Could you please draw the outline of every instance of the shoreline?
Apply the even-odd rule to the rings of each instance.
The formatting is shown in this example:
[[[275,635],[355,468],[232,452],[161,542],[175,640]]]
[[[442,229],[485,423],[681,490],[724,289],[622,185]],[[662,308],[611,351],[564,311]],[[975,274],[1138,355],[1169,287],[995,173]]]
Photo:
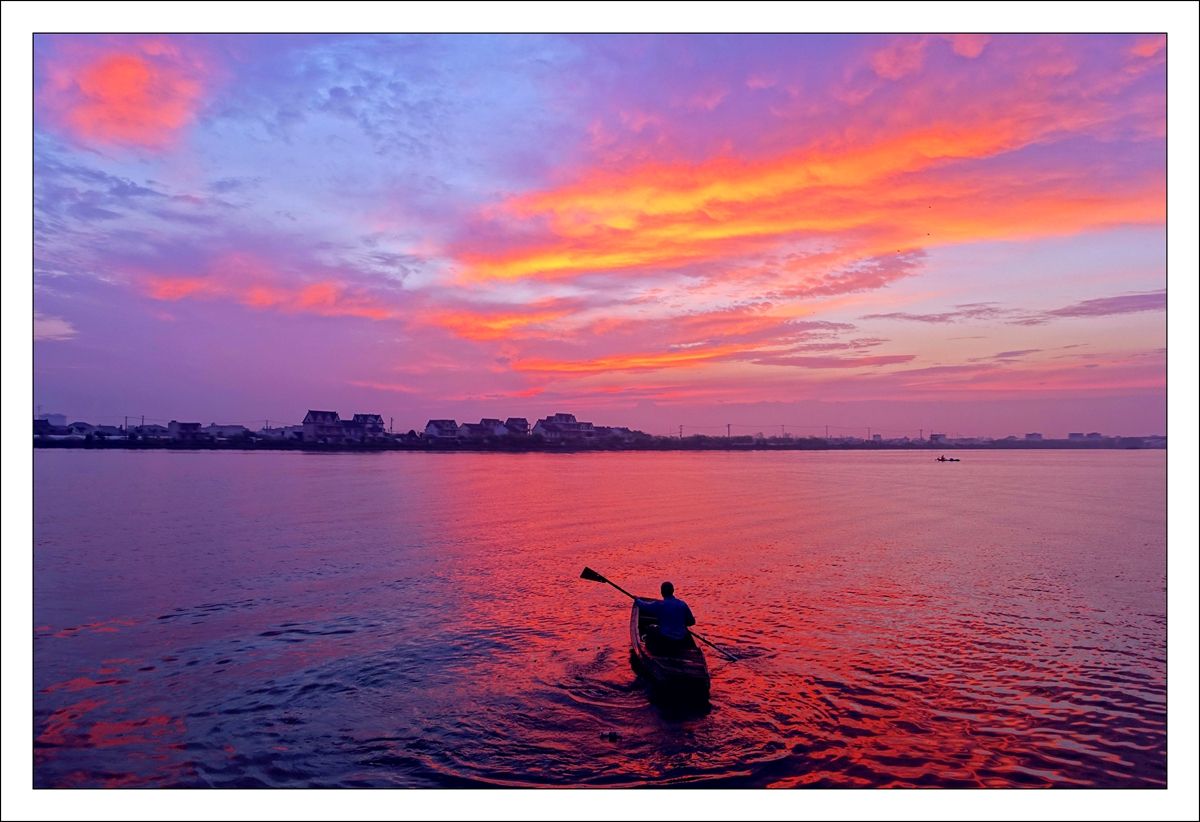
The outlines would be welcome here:
[[[1146,445],[1138,438],[1114,438],[1108,442],[1086,443],[1058,440],[975,443],[840,443],[821,440],[775,441],[770,440],[732,441],[716,438],[698,442],[664,439],[641,443],[577,444],[542,443],[489,443],[485,442],[427,443],[387,442],[367,444],[339,444],[252,442],[213,442],[191,443],[164,440],[118,441],[47,440],[35,438],[34,449],[63,450],[200,451],[253,451],[319,453],[507,453],[511,454],[546,453],[676,452],[683,451],[711,452],[784,451],[918,451],[936,453],[959,451],[1065,450],[1071,451],[1120,450],[1167,450],[1165,445]]]

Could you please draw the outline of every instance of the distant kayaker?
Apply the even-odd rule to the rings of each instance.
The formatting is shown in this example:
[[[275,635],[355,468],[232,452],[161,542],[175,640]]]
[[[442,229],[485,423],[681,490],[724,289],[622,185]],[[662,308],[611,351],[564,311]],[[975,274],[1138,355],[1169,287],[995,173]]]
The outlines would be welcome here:
[[[658,619],[658,630],[654,640],[661,646],[662,650],[669,650],[671,646],[690,646],[692,642],[688,627],[697,623],[687,603],[674,596],[674,585],[666,580],[660,587],[662,599],[656,600],[637,597],[639,609],[645,613]]]

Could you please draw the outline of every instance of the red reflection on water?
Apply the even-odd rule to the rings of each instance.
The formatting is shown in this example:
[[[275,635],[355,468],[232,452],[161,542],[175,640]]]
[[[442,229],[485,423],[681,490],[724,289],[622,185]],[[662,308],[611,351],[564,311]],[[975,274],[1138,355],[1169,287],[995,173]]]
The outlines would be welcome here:
[[[64,628],[51,635],[56,638],[70,638],[82,633],[92,632],[97,633],[116,633],[123,627],[133,626],[137,622],[127,619],[117,618],[108,620],[88,623],[82,625]]]
[[[163,715],[155,715],[136,720],[108,721],[96,721],[89,730],[87,744],[93,747],[104,748],[126,745],[146,746],[152,743],[159,745],[164,738],[173,737],[182,738],[185,728],[182,718]]]
[[[80,719],[86,714],[98,708],[104,704],[101,700],[93,699],[87,699],[53,710],[42,732],[35,740],[43,745],[56,746],[67,745],[72,737],[79,735],[80,727]]]
[[[130,681],[123,679],[95,680],[85,676],[53,684],[41,690],[44,694],[62,690],[70,692],[86,690],[91,688],[126,684]],[[115,672],[115,669],[101,671],[111,673]]]

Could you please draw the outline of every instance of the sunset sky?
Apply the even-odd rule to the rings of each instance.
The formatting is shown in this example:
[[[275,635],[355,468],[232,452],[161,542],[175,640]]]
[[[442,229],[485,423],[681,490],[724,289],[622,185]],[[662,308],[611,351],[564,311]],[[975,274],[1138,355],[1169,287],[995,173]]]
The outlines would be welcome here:
[[[143,414],[151,421],[298,423],[308,408],[381,413],[405,431],[433,418],[539,417],[559,411],[657,433],[775,432],[916,435],[919,428],[966,435],[1166,432],[1166,37],[1154,35],[324,36],[62,36],[34,37],[34,400],[46,411],[102,423]]]

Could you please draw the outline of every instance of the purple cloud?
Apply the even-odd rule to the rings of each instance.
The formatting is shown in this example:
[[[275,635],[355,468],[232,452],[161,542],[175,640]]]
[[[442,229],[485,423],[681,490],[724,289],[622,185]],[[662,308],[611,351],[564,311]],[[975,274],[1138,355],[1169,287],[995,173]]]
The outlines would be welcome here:
[[[1012,324],[1023,325],[1039,325],[1060,317],[1097,317],[1154,311],[1162,311],[1166,309],[1166,292],[1164,288],[1153,292],[1134,293],[1110,297],[1085,300],[1071,305],[1014,320]]]
[[[863,315],[860,319],[891,319],[934,324],[959,322],[964,320],[979,319],[992,319],[1006,314],[1009,310],[1000,308],[994,303],[985,303],[956,304],[953,311],[925,314],[902,312],[892,312]]]

